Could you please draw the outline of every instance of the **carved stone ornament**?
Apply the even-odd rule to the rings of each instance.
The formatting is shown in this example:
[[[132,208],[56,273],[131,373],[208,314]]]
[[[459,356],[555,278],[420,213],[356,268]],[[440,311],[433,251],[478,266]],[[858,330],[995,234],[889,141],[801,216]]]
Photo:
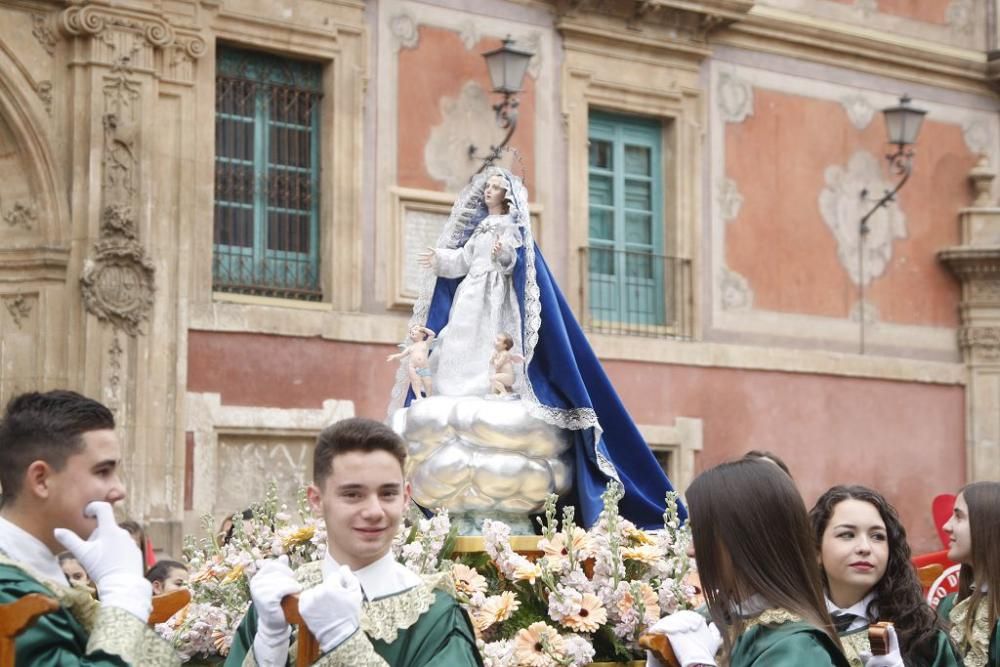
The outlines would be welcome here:
[[[855,0],[855,7],[860,13],[865,19],[878,12],[878,7],[877,0]]]
[[[975,9],[973,0],[952,0],[946,11],[946,22],[951,28],[954,33],[967,36],[972,34],[974,26],[974,13]]]
[[[963,327],[959,332],[959,345],[964,349],[968,350],[978,357],[991,361],[1000,359],[1000,327]]]
[[[132,336],[140,334],[139,326],[147,317],[153,303],[154,283],[154,267],[141,244],[137,241],[131,208],[124,205],[113,205],[105,207],[102,225],[102,238],[95,243],[93,257],[87,260],[80,280],[85,308],[93,315]]]
[[[118,14],[112,9],[100,6],[88,5],[68,8],[61,14],[60,27],[68,34],[74,36],[87,34],[92,35],[99,35],[110,27],[141,33],[149,43],[161,47],[174,43],[175,35],[172,26],[162,18],[145,15],[140,18]]]
[[[43,104],[47,114],[51,117],[52,111],[52,104],[53,100],[52,93],[52,82],[47,80],[38,82],[36,88],[36,92]]]
[[[978,154],[987,154],[992,146],[991,132],[986,123],[980,118],[974,118],[963,123],[963,137],[966,145],[971,152]]]
[[[50,56],[54,55],[57,38],[55,33],[52,29],[48,17],[43,15],[33,14],[32,19],[33,25],[32,34]]]
[[[723,72],[719,77],[717,91],[717,104],[724,120],[733,123],[743,122],[747,117],[753,114],[753,90],[750,84],[741,80],[731,73]]]
[[[2,213],[3,220],[10,227],[19,227],[29,231],[34,227],[34,223],[38,217],[38,206],[33,202],[22,203],[17,201],[12,208]]]
[[[724,310],[752,310],[754,294],[746,278],[738,273],[727,268],[723,267],[720,279],[720,297],[721,305]]]
[[[884,274],[892,258],[894,241],[907,237],[906,219],[898,204],[892,203],[879,209],[869,220],[869,231],[864,242],[864,267],[862,276],[858,262],[859,220],[872,205],[871,201],[861,199],[859,195],[864,189],[876,196],[890,188],[890,184],[884,181],[878,158],[865,151],[858,151],[849,160],[847,166],[831,165],[825,171],[826,185],[819,195],[819,206],[823,219],[836,240],[838,259],[854,284],[868,284],[874,279]]]
[[[740,212],[744,199],[738,188],[738,184],[732,178],[725,178],[720,182],[717,200],[723,220],[728,223],[736,219]]]
[[[27,319],[31,312],[33,300],[27,298],[22,294],[18,294],[12,296],[4,297],[3,301],[15,325],[20,329],[23,321]]]
[[[876,110],[868,100],[864,96],[857,94],[843,97],[840,101],[847,113],[849,119],[854,127],[859,130],[865,129],[871,122],[874,116]]]
[[[418,24],[414,18],[407,12],[401,12],[390,19],[389,24],[390,30],[395,40],[396,51],[406,48],[415,48],[419,40],[419,33]]]

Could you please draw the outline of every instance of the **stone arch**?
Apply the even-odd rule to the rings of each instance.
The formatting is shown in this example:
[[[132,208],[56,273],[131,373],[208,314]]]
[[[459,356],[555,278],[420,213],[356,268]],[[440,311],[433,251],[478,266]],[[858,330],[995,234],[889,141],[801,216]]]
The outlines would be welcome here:
[[[48,114],[36,91],[38,85],[6,45],[0,42],[0,219],[0,246],[67,246],[71,237],[69,209],[65,187],[52,148]]]

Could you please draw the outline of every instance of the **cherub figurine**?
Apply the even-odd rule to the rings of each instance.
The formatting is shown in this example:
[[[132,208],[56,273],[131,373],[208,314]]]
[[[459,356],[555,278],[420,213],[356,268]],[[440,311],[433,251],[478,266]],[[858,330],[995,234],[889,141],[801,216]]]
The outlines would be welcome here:
[[[429,350],[436,336],[435,332],[425,326],[414,326],[409,330],[410,345],[401,345],[404,349],[399,353],[388,355],[387,362],[408,357],[407,371],[415,401],[430,395],[432,388],[432,377],[428,359]]]
[[[499,333],[496,338],[494,344],[494,352],[490,360],[492,372],[490,377],[492,393],[503,396],[511,393],[515,377],[513,364],[523,362],[524,357],[510,351],[513,346],[513,339],[509,333]]]

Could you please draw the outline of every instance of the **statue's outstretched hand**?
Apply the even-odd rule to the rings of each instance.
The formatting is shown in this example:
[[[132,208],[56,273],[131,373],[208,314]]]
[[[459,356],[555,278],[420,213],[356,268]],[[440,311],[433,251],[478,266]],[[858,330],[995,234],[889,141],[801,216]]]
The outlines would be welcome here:
[[[435,250],[429,247],[418,255],[418,264],[424,268],[433,269],[435,266],[436,257]]]

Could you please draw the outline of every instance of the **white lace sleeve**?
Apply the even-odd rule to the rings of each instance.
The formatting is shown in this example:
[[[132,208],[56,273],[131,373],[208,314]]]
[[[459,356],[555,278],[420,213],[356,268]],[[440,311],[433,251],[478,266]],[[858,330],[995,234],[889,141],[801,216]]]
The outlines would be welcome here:
[[[439,276],[447,278],[457,278],[467,275],[470,266],[471,252],[471,245],[467,244],[461,248],[450,249],[446,248],[439,248],[435,249],[435,273]]]

